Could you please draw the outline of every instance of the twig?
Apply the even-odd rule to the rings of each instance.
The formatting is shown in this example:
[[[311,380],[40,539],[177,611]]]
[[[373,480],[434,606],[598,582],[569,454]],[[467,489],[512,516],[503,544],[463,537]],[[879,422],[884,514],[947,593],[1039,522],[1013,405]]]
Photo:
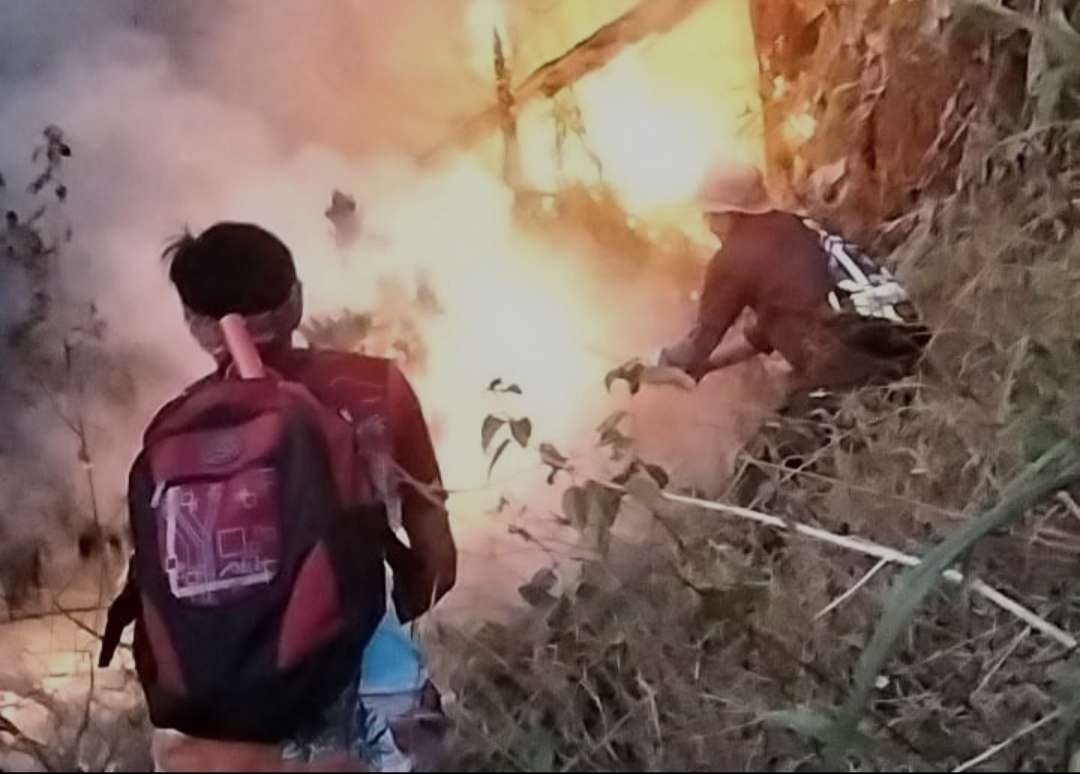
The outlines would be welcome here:
[[[1080,520],[1080,504],[1077,503],[1068,492],[1063,490],[1057,493],[1056,498],[1067,507],[1073,516]]]
[[[842,604],[873,578],[878,572],[890,563],[887,558],[882,558],[856,583],[849,589],[831,602],[818,613],[814,616],[813,620],[818,620]]]
[[[549,98],[594,71],[603,67],[625,49],[654,34],[669,31],[705,4],[703,0],[643,0],[625,13],[604,25],[562,54],[541,65],[526,77],[511,93],[514,104],[520,109],[528,102],[541,97]],[[497,103],[465,121],[453,134],[419,156],[420,163],[429,162],[444,150],[463,147],[482,136],[488,130],[498,126],[503,108]]]
[[[27,734],[5,717],[0,716],[0,734],[6,734],[12,737],[15,742],[14,749],[35,759],[47,771],[53,769],[47,757],[48,747]]]
[[[0,621],[0,626],[22,623],[27,621],[40,620],[57,617],[69,617],[76,614],[98,613],[105,612],[108,608],[103,605],[98,605],[68,609],[58,609],[34,613],[23,614],[11,617],[6,620]]]
[[[752,642],[760,642],[768,645],[782,656],[796,664],[822,685],[842,693],[844,687],[842,683],[821,669],[817,665],[807,661],[789,649],[779,637],[761,626],[751,625],[747,629]]]
[[[753,458],[748,458],[747,464],[753,466],[773,469],[788,475],[800,476],[817,480],[830,484],[842,486],[852,491],[860,492],[878,498],[885,498],[906,504],[916,508],[928,510],[938,513],[952,519],[959,519],[964,517],[963,513],[954,509],[942,507],[904,496],[876,490],[870,487],[860,486],[838,478],[799,468],[792,468],[779,464]]]
[[[53,604],[57,611],[56,615],[62,616],[79,629],[90,636],[99,641],[103,641],[103,635],[92,627],[79,620],[73,613],[78,611],[70,611],[61,606],[58,601],[54,600]],[[102,612],[108,608],[103,607],[99,607],[88,611],[82,612],[93,612],[97,613]],[[120,643],[118,647],[127,650],[131,650],[131,646],[125,643]]]
[[[1060,717],[1064,712],[1064,708],[1059,708],[1041,719],[1021,729],[1005,740],[989,748],[982,753],[962,763],[952,770],[954,772],[962,772],[970,769],[989,759],[1018,740]]]
[[[1031,626],[1026,626],[1013,640],[1006,648],[1002,654],[989,670],[985,676],[974,690],[972,696],[980,693],[1021,643],[1031,632]]]
[[[910,567],[919,566],[920,560],[916,557],[862,538],[837,535],[826,530],[788,521],[782,518],[751,509],[703,499],[661,491],[659,496],[668,501],[728,514],[786,531],[791,531],[833,545]],[[949,569],[941,573],[944,579],[959,585],[967,584],[970,589],[1018,618],[1026,624],[1068,648],[1075,649],[1079,643],[1074,637],[977,578],[969,581],[958,571]],[[624,488],[610,482],[594,479],[598,483],[625,492]]]
[[[935,652],[926,658],[913,665],[913,669],[923,667],[945,656],[950,655],[966,647],[972,647],[976,643],[983,639],[990,638],[996,633],[996,627],[992,627],[984,630],[978,634],[967,638]]]
[[[842,682],[827,673],[812,663],[805,660],[790,650],[779,637],[769,631],[758,626],[751,625],[748,630],[752,642],[762,642],[768,645],[781,655],[797,664],[820,684],[838,692],[843,692],[844,686]],[[926,757],[913,742],[897,729],[871,711],[871,715],[880,727],[892,740],[912,754],[925,764]]]
[[[582,759],[607,745],[629,720],[633,718],[640,710],[644,705],[646,700],[642,699],[639,703],[628,711],[624,716],[614,723],[608,731],[600,740],[596,741],[588,751],[581,751],[566,763],[560,770],[563,772],[574,770]]]
[[[80,755],[80,749],[86,734],[90,727],[92,714],[94,696],[96,685],[96,664],[92,653],[87,653],[90,668],[89,675],[89,683],[81,721],[79,728],[72,746],[72,754],[77,762]]]

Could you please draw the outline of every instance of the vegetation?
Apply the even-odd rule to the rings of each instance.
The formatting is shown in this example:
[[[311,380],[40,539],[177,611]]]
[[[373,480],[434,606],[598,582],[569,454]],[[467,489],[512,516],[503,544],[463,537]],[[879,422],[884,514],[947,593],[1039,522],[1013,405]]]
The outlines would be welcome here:
[[[934,337],[917,375],[886,389],[870,389],[800,411],[798,400],[768,423],[745,454],[726,501],[783,521],[762,525],[695,505],[668,501],[639,481],[627,498],[665,524],[656,542],[610,541],[560,593],[543,573],[521,591],[533,608],[520,619],[471,632],[443,631],[437,644],[455,691],[456,762],[468,768],[557,769],[757,768],[814,770],[824,767],[1065,769],[1074,764],[1079,665],[1074,656],[1076,551],[1080,544],[1078,409],[1080,330],[1072,306],[1080,287],[1078,140],[1074,95],[1077,74],[1075,10],[1043,3],[1042,17],[977,1],[959,4],[937,35],[979,46],[1026,59],[1026,89],[1013,112],[994,101],[963,114],[962,137],[912,166],[927,176],[947,167],[951,184],[911,188],[926,191],[868,233],[857,217],[858,179],[843,199],[808,205],[863,228],[910,288]],[[924,558],[922,564],[901,574],[866,552],[823,543],[819,533],[859,538]],[[605,531],[631,506],[594,482],[583,486]],[[986,599],[988,585],[1033,612],[1035,627]],[[853,9],[825,7],[821,28],[843,23]],[[802,76],[818,88],[837,86],[823,69]],[[957,567],[967,581],[958,585],[940,573]],[[956,99],[939,124],[952,131]],[[870,27],[861,34],[889,37],[890,30]],[[911,85],[889,80],[887,89],[910,89]],[[986,95],[1003,85],[988,77]],[[842,146],[841,132],[824,140]]]
[[[807,209],[853,230],[902,276],[935,336],[917,373],[902,382],[820,402],[801,395],[763,426],[718,505],[670,490],[667,473],[638,456],[621,414],[597,427],[597,444],[610,458],[610,476],[600,477],[537,438],[527,416],[491,416],[479,432],[494,465],[507,445],[535,446],[555,485],[567,486],[561,520],[581,531],[580,573],[567,580],[545,569],[519,590],[529,609],[517,618],[476,628],[436,627],[429,642],[452,700],[452,762],[465,769],[936,769],[978,768],[1077,769],[1080,664],[1071,632],[1080,631],[1076,561],[1080,543],[1080,324],[1072,307],[1080,292],[1080,129],[1076,88],[1080,63],[1077,2],[1000,5],[987,1],[885,3],[825,4],[788,97],[792,101],[816,88],[834,98],[817,102],[817,140],[775,162]],[[26,405],[54,405],[84,472],[78,484],[35,482],[35,488],[65,493],[51,506],[66,540],[95,557],[111,542],[101,528],[81,396],[101,392],[123,405],[131,389],[105,379],[117,355],[101,348],[103,331],[90,308],[74,322],[53,316],[44,262],[65,244],[42,241],[37,210],[6,224],[3,238],[37,236],[30,253],[4,253],[3,280],[23,271],[34,302],[3,322],[5,338],[4,422]],[[10,764],[55,769],[146,766],[146,719],[138,708],[109,698],[91,670],[86,695],[65,704],[33,686],[0,681],[0,742]],[[915,161],[908,146],[877,139],[892,152],[868,160],[863,135],[856,150],[845,146],[850,119],[884,109],[896,93],[919,91],[924,70],[883,66],[916,33],[921,51],[983,52],[966,78],[932,84],[941,113]],[[520,199],[521,215],[549,231],[548,217],[579,224],[636,258],[680,254],[678,234],[662,244],[640,238],[611,198],[570,190]],[[382,310],[310,322],[306,332],[316,344],[394,350],[422,366],[425,354],[413,320],[391,299]],[[11,618],[37,583],[39,542],[1,533],[0,578]],[[62,200],[63,136],[50,128],[38,159],[44,170],[32,194]],[[48,716],[49,739],[30,738],[6,718],[15,701],[36,703]],[[630,513],[647,514],[658,528],[647,536],[619,530]],[[640,365],[614,372],[607,388],[656,376]],[[854,63],[827,55],[844,36],[857,38]],[[868,190],[875,193],[870,215],[857,204]],[[523,389],[495,381],[494,393]],[[132,686],[123,674],[116,695]]]

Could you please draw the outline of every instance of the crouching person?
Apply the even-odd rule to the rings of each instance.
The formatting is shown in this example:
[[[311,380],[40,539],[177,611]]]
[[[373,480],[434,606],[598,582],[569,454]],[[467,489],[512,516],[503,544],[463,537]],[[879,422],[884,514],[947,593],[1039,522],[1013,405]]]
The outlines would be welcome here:
[[[432,767],[431,750],[445,727],[437,692],[428,679],[421,654],[406,628],[454,586],[457,561],[436,459],[417,398],[403,374],[390,360],[294,347],[291,340],[302,316],[301,287],[290,251],[278,238],[253,224],[219,223],[196,237],[185,235],[166,250],[170,275],[192,333],[217,368],[159,411],[150,424],[130,475],[128,496],[134,549],[127,585],[111,610],[100,662],[107,664],[127,624],[135,623],[135,662],[155,728],[155,765],[161,770],[407,770]]]
[[[773,207],[760,173],[755,167],[737,165],[713,169],[701,191],[701,203],[708,226],[722,244],[706,270],[697,322],[683,340],[661,351],[658,364],[679,368],[698,381],[710,372],[777,351],[790,367],[790,387],[795,390],[842,389],[901,378],[912,370],[929,336],[925,329],[895,312],[906,303],[906,295],[888,272],[867,265],[869,259],[799,216]],[[742,331],[732,330],[746,309],[752,311],[753,322]]]

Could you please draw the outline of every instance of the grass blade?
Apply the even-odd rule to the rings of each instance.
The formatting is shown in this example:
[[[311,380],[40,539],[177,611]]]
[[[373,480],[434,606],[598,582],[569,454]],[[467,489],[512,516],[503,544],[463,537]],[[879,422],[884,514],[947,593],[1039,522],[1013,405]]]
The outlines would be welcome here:
[[[855,728],[864,706],[874,688],[875,681],[892,652],[897,641],[907,628],[924,599],[941,581],[941,574],[980,539],[990,532],[1018,519],[1031,507],[1055,491],[1080,478],[1080,459],[1075,442],[1069,439],[1058,443],[1034,462],[1006,488],[998,505],[972,521],[928,553],[919,565],[904,574],[891,592],[884,611],[872,638],[859,660],[855,676],[855,687],[840,716],[841,723],[851,729]]]

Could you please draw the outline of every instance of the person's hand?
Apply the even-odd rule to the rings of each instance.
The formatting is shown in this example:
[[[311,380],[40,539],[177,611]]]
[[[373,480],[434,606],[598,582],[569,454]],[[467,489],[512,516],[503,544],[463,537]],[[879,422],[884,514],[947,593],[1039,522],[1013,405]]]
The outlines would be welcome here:
[[[657,354],[655,363],[646,363],[646,365],[653,365],[689,371],[694,358],[693,343],[689,340],[685,340],[677,344],[661,348]]]
[[[433,596],[433,588],[431,584],[419,582],[417,576],[403,575],[395,575],[392,596],[397,616],[403,624],[411,622],[425,613],[430,608]]]
[[[745,336],[739,334],[735,339],[727,341],[715,350],[705,362],[696,367],[691,375],[699,382],[706,375],[711,372],[724,369],[751,359],[760,354],[756,347],[747,340]]]
[[[641,371],[640,380],[641,384],[673,386],[685,390],[692,390],[697,386],[697,382],[690,376],[686,369],[670,366],[647,366]]]

